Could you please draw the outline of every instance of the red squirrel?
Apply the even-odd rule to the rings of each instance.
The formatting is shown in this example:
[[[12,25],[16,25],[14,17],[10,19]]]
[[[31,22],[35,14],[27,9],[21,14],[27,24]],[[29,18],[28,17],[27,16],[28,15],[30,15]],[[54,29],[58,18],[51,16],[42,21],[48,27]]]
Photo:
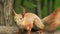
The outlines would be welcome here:
[[[33,27],[34,27],[33,23],[34,24],[39,28],[39,32],[43,32],[44,28],[44,25],[40,18],[35,14],[33,13],[25,13],[25,9],[23,8],[22,14],[17,14],[13,9],[14,13],[14,20],[19,27],[19,28],[23,29],[23,28],[27,30],[27,34],[30,34]],[[23,15],[23,16],[22,17],[22,15]]]

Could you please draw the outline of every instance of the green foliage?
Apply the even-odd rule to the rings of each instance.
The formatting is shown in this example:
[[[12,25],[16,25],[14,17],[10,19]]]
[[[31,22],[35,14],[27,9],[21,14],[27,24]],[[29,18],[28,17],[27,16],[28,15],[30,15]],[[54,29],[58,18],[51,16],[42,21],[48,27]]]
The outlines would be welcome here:
[[[15,4],[15,8],[17,13],[21,13],[22,10],[21,10],[20,6],[21,0],[16,1],[18,0],[16,0]]]
[[[31,11],[30,10],[32,11],[35,6],[36,8],[36,5],[31,2],[28,1],[30,0],[24,0],[24,5],[26,10],[27,8],[27,11]],[[20,3],[21,5],[21,0],[16,1],[18,0],[16,0],[15,7],[17,13],[21,13],[22,12],[22,8],[19,6],[21,6]]]
[[[31,2],[25,1],[24,5],[28,8],[33,8],[37,6]]]
[[[56,0],[55,3],[55,8],[56,8],[60,7],[60,0]]]

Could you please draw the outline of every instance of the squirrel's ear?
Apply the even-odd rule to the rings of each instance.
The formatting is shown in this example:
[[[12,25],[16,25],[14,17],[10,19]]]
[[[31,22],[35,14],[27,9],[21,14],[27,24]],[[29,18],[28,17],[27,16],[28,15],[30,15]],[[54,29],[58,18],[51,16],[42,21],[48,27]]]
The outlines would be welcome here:
[[[12,14],[13,16],[17,15],[17,14],[13,8]]]
[[[25,8],[21,6],[22,10],[22,15],[24,16],[26,12],[26,9]]]

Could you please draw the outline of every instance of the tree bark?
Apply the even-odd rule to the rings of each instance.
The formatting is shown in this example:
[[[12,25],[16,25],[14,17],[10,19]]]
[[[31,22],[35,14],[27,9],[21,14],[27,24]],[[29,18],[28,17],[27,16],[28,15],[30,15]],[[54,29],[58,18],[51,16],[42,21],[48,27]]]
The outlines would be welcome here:
[[[13,9],[15,9],[16,0],[14,0],[13,5]]]
[[[54,10],[55,2],[55,0],[52,0],[52,12]]]
[[[17,30],[19,29],[16,27],[10,27],[12,24],[12,15],[11,15],[13,7],[13,0],[0,0],[0,25],[7,25],[5,26],[0,26],[0,34],[4,34],[5,33],[9,34],[13,33],[17,34],[14,32],[19,32]]]
[[[43,9],[44,5],[44,1],[46,0],[41,0],[41,9]]]
[[[11,26],[12,24],[12,15],[11,15],[13,4],[13,0],[5,0],[4,3],[4,18],[6,25],[7,26]]]
[[[41,0],[37,0],[37,13],[40,18],[41,18],[41,2],[40,4]]]
[[[50,4],[50,0],[47,0],[47,12],[48,16],[51,12],[50,10],[51,10]]]
[[[4,14],[3,9],[4,5],[3,7],[4,3],[3,2],[5,1],[1,0],[0,1],[0,25],[4,25]]]
[[[24,0],[21,0],[21,6],[24,6]]]

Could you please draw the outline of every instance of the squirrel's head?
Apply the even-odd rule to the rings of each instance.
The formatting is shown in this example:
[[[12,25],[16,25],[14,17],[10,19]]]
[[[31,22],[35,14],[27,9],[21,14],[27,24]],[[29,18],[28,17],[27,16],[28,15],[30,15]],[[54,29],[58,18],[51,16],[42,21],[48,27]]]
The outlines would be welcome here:
[[[22,24],[23,20],[23,18],[22,14],[17,14],[13,9],[13,14],[14,20],[18,26]]]

